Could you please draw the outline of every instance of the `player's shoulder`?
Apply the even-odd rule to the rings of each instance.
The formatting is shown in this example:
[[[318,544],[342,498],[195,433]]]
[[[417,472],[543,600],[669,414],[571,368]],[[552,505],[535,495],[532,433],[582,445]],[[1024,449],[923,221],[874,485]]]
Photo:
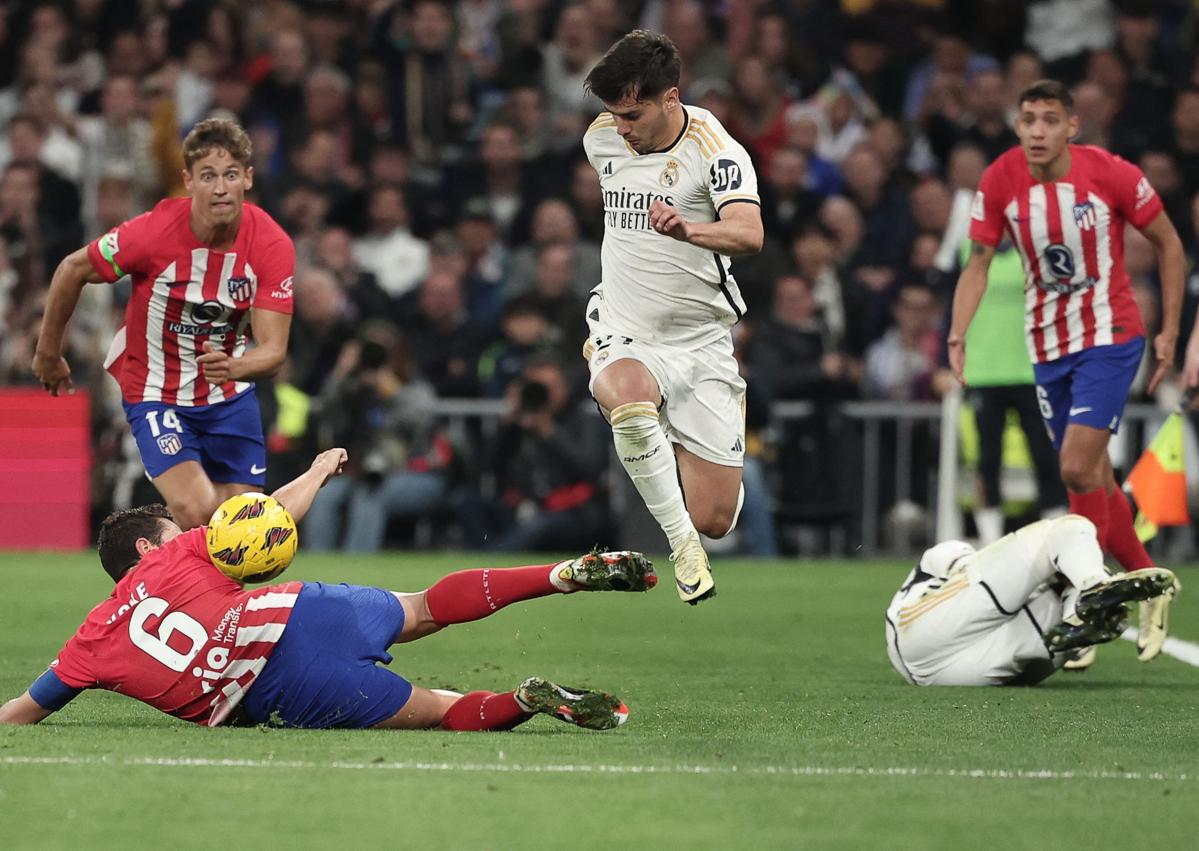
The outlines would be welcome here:
[[[139,224],[149,233],[156,235],[166,235],[187,224],[190,213],[191,199],[187,197],[170,197],[160,201],[149,211],[131,220]]]
[[[254,237],[271,243],[281,240],[290,242],[291,238],[283,228],[267,211],[252,203],[246,202],[243,209],[243,214],[254,229]]]
[[[688,143],[706,160],[711,160],[723,153],[744,151],[742,145],[729,133],[716,116],[709,111],[697,106],[685,105],[688,120],[684,135],[684,144]]]
[[[598,153],[609,156],[630,154],[628,147],[616,129],[616,118],[609,112],[601,112],[592,122],[584,134],[583,143],[585,151],[594,154]]]

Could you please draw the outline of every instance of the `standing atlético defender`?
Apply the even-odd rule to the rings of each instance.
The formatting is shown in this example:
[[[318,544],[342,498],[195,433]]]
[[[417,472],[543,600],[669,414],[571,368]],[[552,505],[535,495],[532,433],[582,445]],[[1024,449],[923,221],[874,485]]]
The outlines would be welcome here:
[[[948,342],[951,366],[959,381],[963,380],[966,332],[986,288],[988,267],[1005,230],[1021,254],[1026,276],[1025,327],[1041,411],[1058,455],[1071,511],[1090,519],[1096,528],[1099,542],[1128,572],[1154,566],[1135,532],[1129,503],[1115,480],[1107,450],[1111,434],[1117,430],[1131,383],[1143,356],[1145,331],[1122,256],[1125,222],[1143,232],[1158,252],[1162,294],[1162,320],[1153,351],[1157,366],[1148,388],[1152,393],[1174,358],[1182,299],[1184,260],[1181,242],[1148,178],[1134,165],[1097,147],[1069,144],[1079,125],[1069,90],[1059,82],[1042,79],[1021,94],[1015,128],[1021,144],[998,158],[983,174],[974,204],[970,233],[973,251],[958,281]],[[1168,603],[1177,589],[1141,606],[1139,649],[1142,662],[1158,655],[1166,636]],[[985,351],[968,353],[972,357],[988,357]]]
[[[211,119],[198,123],[183,141],[184,180],[191,197],[164,199],[154,209],[123,224],[65,258],[54,273],[33,365],[34,376],[54,395],[71,389],[70,369],[63,355],[66,327],[85,283],[114,283],[129,274],[133,286],[124,325],[113,340],[105,365],[121,387],[125,410],[146,470],[182,529],[203,525],[223,500],[238,493],[263,490],[266,468],[265,441],[252,379],[273,375],[286,357],[291,318],[295,252],[291,239],[265,211],[243,200],[253,181],[251,141],[243,129],[231,121]],[[250,331],[255,345],[247,350]]]
[[[601,281],[586,306],[590,334],[583,351],[590,368],[590,392],[611,423],[617,454],[645,503],[669,539],[680,598],[693,605],[714,595],[715,587],[699,532],[719,538],[733,530],[745,495],[741,482],[744,451],[744,382],[739,375],[730,330],[747,309],[730,270],[730,256],[759,252],[764,238],[756,176],[748,154],[708,111],[680,103],[680,56],[672,42],[662,35],[637,29],[616,42],[590,72],[585,83],[606,107],[584,135],[584,149],[601,182],[605,212]]]

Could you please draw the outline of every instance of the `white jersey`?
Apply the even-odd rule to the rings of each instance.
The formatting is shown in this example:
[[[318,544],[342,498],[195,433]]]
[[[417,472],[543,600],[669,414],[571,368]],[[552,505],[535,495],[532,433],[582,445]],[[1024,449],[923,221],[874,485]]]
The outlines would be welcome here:
[[[617,133],[615,117],[605,111],[594,121],[584,136],[584,151],[600,178],[605,210],[605,231],[602,247],[602,282],[596,289],[602,299],[603,323],[632,337],[690,349],[702,347],[724,336],[747,310],[731,271],[729,258],[656,232],[649,226],[649,207],[658,199],[675,207],[687,222],[708,223],[715,221],[722,207],[739,202],[760,204],[756,175],[748,153],[707,110],[684,105],[685,123],[681,133],[665,151],[639,154]]]

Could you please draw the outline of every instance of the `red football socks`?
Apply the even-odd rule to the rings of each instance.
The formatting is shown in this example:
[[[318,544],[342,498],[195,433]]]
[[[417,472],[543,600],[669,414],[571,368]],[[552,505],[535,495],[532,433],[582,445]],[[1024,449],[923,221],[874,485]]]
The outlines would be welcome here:
[[[1096,526],[1098,543],[1102,549],[1108,549],[1107,539],[1109,531],[1109,508],[1108,493],[1101,487],[1086,493],[1068,492],[1069,512],[1083,516],[1090,520]]]
[[[538,566],[465,570],[446,575],[426,591],[426,603],[434,621],[440,626],[473,621],[483,618],[514,602],[565,592],[550,582],[551,564]]]
[[[443,717],[441,724],[442,729],[452,731],[498,731],[509,730],[528,720],[533,715],[524,711],[516,701],[514,692],[499,694],[486,691],[475,691],[467,694],[451,705]]]
[[[1127,572],[1154,566],[1151,558],[1136,534],[1131,510],[1127,498],[1118,485],[1107,497],[1108,501],[1109,519],[1106,548]]]

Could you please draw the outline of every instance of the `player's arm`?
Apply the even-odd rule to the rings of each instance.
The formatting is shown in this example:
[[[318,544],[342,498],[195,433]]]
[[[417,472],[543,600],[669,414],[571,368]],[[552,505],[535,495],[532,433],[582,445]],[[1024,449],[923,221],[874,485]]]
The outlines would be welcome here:
[[[52,714],[52,710],[45,709],[35,701],[27,690],[22,695],[7,702],[0,706],[0,724],[24,725],[29,724],[37,724]]]
[[[348,456],[343,448],[334,448],[320,453],[314,460],[308,471],[275,491],[272,495],[279,503],[283,505],[297,522],[305,516],[320,488],[333,476],[340,475]]]
[[[97,283],[106,280],[93,266],[88,253],[88,247],[84,246],[69,255],[60,262],[51,279],[42,325],[36,347],[32,368],[34,376],[52,395],[57,396],[62,392],[73,392],[69,366],[64,356],[66,329],[77,305],[84,286],[88,283]]]
[[[965,335],[982,299],[987,286],[989,267],[996,252],[996,247],[973,241],[967,262],[960,275],[955,289],[952,310],[951,328],[947,340],[950,365],[957,380],[964,384],[965,344]]]
[[[251,380],[270,376],[276,373],[286,358],[291,319],[291,314],[259,308],[251,308],[251,325],[255,346],[239,357],[233,358],[210,343],[204,343],[204,353],[196,359],[203,367],[206,381],[216,385],[231,381]]]
[[[650,206],[649,217],[650,225],[657,232],[721,255],[732,256],[758,253],[763,246],[764,232],[759,204],[746,202],[725,204],[720,210],[717,219],[711,223],[687,222],[676,208],[661,201],[656,201]]]
[[[1141,231],[1155,246],[1157,253],[1162,302],[1161,328],[1154,340],[1154,352],[1158,365],[1147,387],[1149,393],[1153,393],[1159,383],[1166,375],[1174,358],[1177,343],[1184,288],[1185,260],[1183,246],[1175,228],[1164,211],[1158,213]],[[1194,339],[1193,335],[1187,353],[1189,362]],[[1184,366],[1184,381],[1187,374]]]

